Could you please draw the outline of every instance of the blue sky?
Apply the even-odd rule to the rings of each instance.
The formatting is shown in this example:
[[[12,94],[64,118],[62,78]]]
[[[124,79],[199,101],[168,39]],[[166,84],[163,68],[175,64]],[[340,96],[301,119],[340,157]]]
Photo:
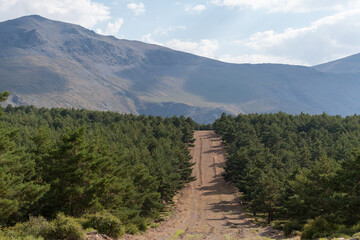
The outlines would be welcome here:
[[[153,43],[183,51],[228,62],[243,63],[261,63],[265,62],[295,64],[312,65],[318,64],[360,52],[360,0],[211,0],[205,1],[125,0],[0,0],[0,22],[26,15],[38,14],[48,18],[82,25],[104,35],[112,35],[116,37]]]

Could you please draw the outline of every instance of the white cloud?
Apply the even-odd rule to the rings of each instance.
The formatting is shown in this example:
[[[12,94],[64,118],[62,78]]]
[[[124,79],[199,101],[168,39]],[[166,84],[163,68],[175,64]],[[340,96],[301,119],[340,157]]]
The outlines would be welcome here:
[[[138,3],[131,3],[127,4],[127,8],[128,8],[134,12],[136,14],[134,15],[139,15],[145,13],[146,10],[145,7],[144,3],[140,2]]]
[[[154,44],[158,45],[163,46],[163,44],[154,40],[152,37],[152,34],[150,33],[143,35],[141,39],[141,41],[152,44]]]
[[[289,28],[282,32],[276,32],[272,30],[255,33],[246,40],[236,42],[238,44],[253,50],[257,55],[284,56],[290,59],[299,59],[310,64],[315,64],[352,54],[359,51],[358,44],[360,41],[360,9],[345,11],[329,16],[320,19],[310,24],[309,26],[295,29]]]
[[[106,27],[105,31],[102,31],[102,30],[98,28],[96,31],[100,34],[111,35],[116,35],[119,31],[124,21],[122,18],[120,18],[114,22],[113,23],[109,22],[108,23]]]
[[[154,34],[165,35],[166,35],[170,32],[172,32],[178,30],[186,30],[186,26],[180,25],[178,26],[169,26],[166,28],[157,28],[154,32]]]
[[[202,4],[198,4],[196,5],[186,5],[185,7],[185,11],[191,13],[200,13],[206,9],[206,6]]]
[[[192,41],[182,41],[178,39],[174,39],[169,41],[164,45],[170,48],[172,48],[176,50],[183,51],[195,54],[201,56],[212,58],[214,58],[215,54],[215,51],[218,50],[219,46],[218,41],[213,39],[203,39],[198,42]]]
[[[228,54],[218,57],[217,59],[224,62],[235,63],[249,63],[253,64],[260,63],[284,63],[296,65],[310,65],[306,62],[302,62],[304,61],[294,59],[290,59],[286,57],[280,56],[262,55],[258,55],[256,54],[250,55],[232,56]]]
[[[88,28],[94,27],[97,23],[111,19],[110,16],[109,8],[103,4],[94,2],[90,0],[33,0],[29,1],[25,0],[0,0],[0,20],[2,21],[27,15],[37,14],[47,18],[78,24]]]
[[[311,0],[213,0],[212,3],[216,5],[230,7],[250,8],[256,10],[261,9],[265,9],[271,12],[306,12],[326,10],[332,10],[339,11],[352,9],[357,8],[360,6],[359,0],[315,0],[317,1]]]
[[[161,43],[154,40],[151,33],[147,33],[149,34],[143,35],[141,41],[162,46],[177,50],[186,52],[205,57],[211,58],[215,58],[215,53],[217,49],[218,51],[219,45],[219,44],[217,40],[213,39],[203,39],[199,41],[184,41],[177,39],[173,39],[164,43]]]
[[[109,22],[107,25],[105,34],[106,33],[109,34],[114,35],[118,33],[124,21],[122,18],[120,18],[113,23]]]

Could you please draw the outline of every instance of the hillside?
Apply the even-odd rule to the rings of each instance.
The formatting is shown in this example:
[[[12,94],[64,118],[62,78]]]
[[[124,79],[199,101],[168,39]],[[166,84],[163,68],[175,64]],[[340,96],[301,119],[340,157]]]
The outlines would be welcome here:
[[[170,116],[175,114],[189,116],[199,122],[211,122],[223,112],[234,114],[256,112],[274,112],[283,111],[296,114],[301,112],[318,113],[325,111],[331,114],[353,114],[360,111],[360,97],[357,90],[360,89],[359,74],[343,74],[316,71],[319,68],[274,64],[231,64],[200,57],[190,54],[136,41],[120,40],[110,36],[103,36],[79,26],[50,20],[37,16],[28,16],[0,23],[0,91],[9,90],[12,94],[7,102],[16,105],[24,104],[42,107],[68,107],[115,111],[123,113],[146,114]]]
[[[356,54],[351,56],[333,61],[326,63],[314,66],[313,68],[317,70],[322,72],[343,73],[347,73],[351,74],[360,73],[360,54]]]

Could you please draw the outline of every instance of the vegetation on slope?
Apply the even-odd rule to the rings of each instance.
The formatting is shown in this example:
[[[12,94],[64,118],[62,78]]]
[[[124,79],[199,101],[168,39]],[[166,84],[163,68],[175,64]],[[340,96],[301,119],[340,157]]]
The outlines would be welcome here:
[[[69,109],[38,109],[34,107],[15,107],[9,106],[3,110],[0,122],[0,225],[3,229],[0,235],[22,239],[30,234],[35,238],[62,239],[64,235],[75,233],[75,237],[70,239],[81,239],[83,235],[83,228],[91,228],[118,236],[122,235],[125,231],[132,233],[145,229],[150,221],[159,220],[161,213],[177,191],[186,183],[193,180],[188,145],[193,142],[193,130],[196,124],[189,118],[179,117],[168,118],[122,115],[117,113]],[[9,93],[2,93],[0,101],[5,100]],[[44,216],[34,218],[28,216]],[[11,228],[4,228],[16,225]]]
[[[302,238],[306,239],[343,234],[351,235],[360,230],[360,116],[355,115],[343,118],[339,116],[301,114],[296,116],[280,112],[276,114],[254,114],[233,116],[224,114],[212,124],[217,133],[221,134],[226,145],[227,151],[227,160],[225,178],[236,184],[254,215],[258,213],[267,213],[268,223],[277,219],[286,220],[282,226],[286,233],[290,234],[293,230],[303,231]]]

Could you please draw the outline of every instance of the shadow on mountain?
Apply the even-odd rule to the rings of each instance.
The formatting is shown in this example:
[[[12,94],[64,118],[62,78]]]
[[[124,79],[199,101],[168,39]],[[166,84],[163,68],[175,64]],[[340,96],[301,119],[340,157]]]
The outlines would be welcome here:
[[[189,117],[198,122],[205,123],[212,123],[216,119],[220,117],[224,110],[217,108],[206,108],[190,106],[186,104],[181,103],[167,102],[161,103],[141,103],[138,108],[138,112],[139,114],[159,116],[165,117],[168,116],[175,116],[173,115],[181,116],[181,115]]]
[[[57,73],[50,70],[49,68],[45,67],[30,65],[25,66],[20,64],[9,64],[0,59],[0,87],[1,91],[5,90],[11,92],[15,91],[16,93],[28,95],[33,94],[39,94],[55,92],[60,92],[64,91],[67,87],[68,83],[66,79],[61,75]]]

